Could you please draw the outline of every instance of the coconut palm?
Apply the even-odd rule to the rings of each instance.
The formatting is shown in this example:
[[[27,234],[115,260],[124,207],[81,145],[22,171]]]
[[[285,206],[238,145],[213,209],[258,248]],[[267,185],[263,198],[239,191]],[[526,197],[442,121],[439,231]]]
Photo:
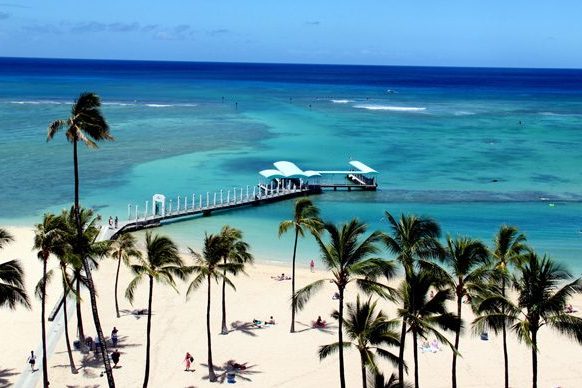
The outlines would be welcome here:
[[[149,282],[148,307],[146,342],[146,348],[145,371],[144,375],[143,388],[148,387],[150,360],[151,328],[151,321],[153,298],[153,292],[154,280],[158,283],[172,287],[177,291],[174,278],[184,279],[184,274],[183,263],[178,253],[178,248],[172,240],[164,236],[154,235],[148,230],[145,237],[146,241],[145,258],[137,257],[137,264],[131,264],[132,271],[135,276],[131,281],[128,286],[125,294],[130,303],[133,303],[136,287],[146,278]]]
[[[368,382],[371,388],[411,388],[412,386],[407,383],[401,383],[398,378],[395,374],[391,374],[387,381],[385,377],[382,373],[375,373],[369,377]]]
[[[0,307],[7,306],[11,309],[15,309],[17,304],[20,304],[30,309],[30,303],[25,290],[24,281],[24,272],[20,263],[18,260],[11,260],[0,264]],[[0,249],[15,239],[13,237],[9,232],[2,228],[0,228]]]
[[[127,233],[123,233],[109,245],[109,255],[117,260],[117,266],[114,289],[115,297],[115,306],[117,317],[120,318],[118,299],[118,284],[120,268],[122,262],[129,267],[132,256],[133,257],[137,258],[141,257],[141,253],[136,247],[136,238],[131,234]]]
[[[82,255],[81,241],[83,232],[80,215],[79,196],[78,141],[80,141],[90,148],[97,148],[97,142],[105,140],[113,140],[106,121],[100,110],[101,102],[100,97],[93,93],[83,92],[72,106],[71,115],[66,119],[58,119],[49,124],[47,135],[47,141],[52,140],[59,130],[65,127],[67,128],[65,133],[67,140],[73,144],[74,186],[74,214],[76,222],[77,242],[73,247],[80,256],[84,267],[87,285],[89,290],[93,318],[99,340],[101,344],[105,345],[105,338],[102,330],[98,312],[95,288],[93,283],[90,266],[87,258]],[[109,387],[113,388],[115,384],[109,360],[106,354],[106,346],[102,346],[102,355]]]
[[[293,219],[282,221],[279,226],[278,235],[280,236],[293,228],[295,233],[292,261],[292,269],[291,284],[292,290],[291,323],[290,332],[295,333],[295,318],[297,307],[292,296],[295,295],[295,279],[296,257],[298,238],[304,236],[306,230],[316,234],[322,228],[323,224],[319,217],[319,209],[307,198],[300,198],[295,203]]]
[[[397,326],[397,321],[388,319],[382,312],[376,309],[377,301],[371,302],[371,298],[362,304],[358,294],[355,306],[352,302],[346,305],[347,315],[343,323],[350,342],[334,343],[320,347],[319,354],[320,359],[325,358],[339,349],[340,346],[346,348],[353,346],[359,351],[361,363],[362,383],[363,388],[367,388],[367,382],[366,369],[368,368],[375,373],[379,373],[375,359],[375,354],[385,358],[397,365],[399,357],[381,347],[384,346],[399,346],[398,333],[392,329]],[[336,310],[333,315],[339,318],[339,314]]]
[[[329,222],[323,226],[330,236],[330,242],[326,244],[318,233],[314,235],[321,252],[321,257],[326,267],[332,274],[332,279],[322,279],[314,282],[297,291],[293,299],[298,310],[302,309],[313,294],[318,291],[329,281],[333,282],[337,287],[339,296],[338,301],[339,306],[337,316],[339,325],[338,332],[338,343],[343,344],[343,327],[344,293],[347,285],[354,281],[364,292],[376,292],[385,296],[392,293],[391,289],[376,280],[381,276],[388,278],[394,277],[395,267],[393,262],[371,257],[370,256],[378,252],[377,244],[381,237],[381,233],[377,231],[365,236],[367,226],[355,219],[338,228]],[[345,380],[343,347],[339,345],[339,365],[340,387],[345,388]]]
[[[445,303],[453,298],[453,294],[450,288],[441,288],[433,295],[429,297],[429,290],[442,286],[442,279],[431,271],[421,269],[420,271],[412,272],[408,278],[401,283],[399,290],[399,296],[402,306],[398,310],[398,314],[407,325],[412,333],[413,339],[414,373],[415,388],[419,388],[418,342],[418,337],[425,339],[430,335],[434,335],[439,341],[448,344],[455,353],[456,349],[439,330],[460,330],[461,323],[457,316],[446,311]]]
[[[189,251],[195,260],[195,264],[187,268],[186,271],[195,275],[189,286],[187,292],[188,296],[205,282],[207,283],[207,306],[206,315],[208,358],[209,381],[213,382],[217,381],[217,377],[215,373],[212,358],[212,349],[210,325],[211,289],[211,285],[213,280],[218,283],[218,281],[224,279],[225,282],[234,289],[234,285],[231,281],[225,274],[235,274],[243,269],[244,264],[232,262],[223,263],[223,258],[226,254],[227,250],[227,245],[221,235],[207,234],[204,239],[203,251],[201,255],[190,248]]]
[[[43,274],[41,280],[40,291],[39,295],[41,300],[41,334],[43,350],[43,378],[44,386],[48,387],[48,374],[46,344],[46,296],[47,268],[48,260],[51,254],[58,256],[64,256],[66,243],[66,227],[61,218],[53,214],[44,214],[42,223],[35,225],[34,249],[38,249],[37,258],[43,262]]]
[[[565,313],[565,309],[569,298],[576,293],[582,292],[582,278],[573,279],[572,275],[561,266],[545,255],[540,258],[535,252],[528,252],[524,258],[524,264],[519,268],[517,276],[512,279],[513,286],[518,294],[517,310],[512,314],[518,318],[512,328],[520,342],[524,342],[531,347],[532,363],[532,387],[537,388],[537,376],[538,332],[544,326],[548,326],[561,334],[566,335],[582,345],[582,318]]]
[[[243,236],[241,230],[228,226],[224,226],[221,230],[220,234],[223,244],[225,244],[225,254],[223,257],[223,264],[227,264],[229,262],[243,264],[252,264],[254,260],[253,256],[249,252],[250,247],[249,244],[242,240]],[[223,268],[222,289],[222,317],[221,334],[228,335],[228,328],[226,322],[226,268]],[[244,266],[240,268],[244,273]]]
[[[394,254],[404,270],[405,280],[413,275],[418,262],[436,258],[442,258],[444,255],[444,250],[438,240],[441,234],[441,229],[437,222],[429,218],[422,217],[418,217],[414,215],[401,215],[400,219],[396,220],[389,212],[385,212],[385,216],[390,225],[390,233],[383,236],[384,243],[390,251]],[[404,354],[407,329],[407,323],[403,319],[401,330],[399,355],[398,380],[404,382]]]
[[[450,271],[448,282],[451,288],[455,290],[457,309],[457,318],[462,321],[462,301],[465,296],[472,298],[474,291],[480,289],[489,272],[487,267],[488,261],[488,250],[482,242],[465,237],[458,237],[453,240],[449,235],[447,238],[447,250],[444,261]],[[455,335],[455,341],[454,345],[456,352],[453,352],[452,367],[452,387],[457,388],[456,372],[456,368],[460,336],[460,326]]]
[[[492,253],[492,260],[498,275],[498,280],[501,284],[501,295],[505,298],[506,290],[506,282],[509,275],[509,267],[519,265],[522,259],[522,254],[529,249],[525,246],[526,239],[525,235],[519,233],[517,228],[512,226],[502,225],[495,237],[494,242],[494,247]],[[508,359],[507,336],[506,321],[503,319],[499,321],[501,325],[503,347],[504,359],[504,374],[505,388],[509,388],[509,366]],[[502,303],[500,307],[502,316],[505,316],[505,307]]]

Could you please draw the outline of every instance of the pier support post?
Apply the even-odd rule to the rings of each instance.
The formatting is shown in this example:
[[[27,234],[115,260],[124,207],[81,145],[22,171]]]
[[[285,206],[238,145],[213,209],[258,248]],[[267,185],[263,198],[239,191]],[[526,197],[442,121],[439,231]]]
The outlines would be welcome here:
[[[138,218],[138,205],[135,205],[135,221],[137,224]]]
[[[243,189],[241,186],[240,191],[240,203],[244,202],[243,201]]]
[[[249,187],[247,184],[246,189],[246,200],[248,203],[249,199]]]
[[[188,208],[188,204],[187,201],[188,197],[186,195],[184,198],[185,203],[184,204],[184,208],[187,212]]]
[[[218,193],[214,192],[213,197],[213,206],[216,207],[217,194]]]
[[[206,208],[210,207],[209,206],[209,192],[207,192],[206,199]]]
[[[178,196],[177,201],[177,212],[181,211],[180,210],[181,196]]]
[[[192,194],[192,210],[196,209],[195,208],[195,194]]]
[[[147,219],[148,212],[148,208],[149,202],[148,201],[145,201],[145,204],[144,219],[148,220]]]
[[[230,202],[230,190],[227,191],[227,196],[226,203],[229,204]]]
[[[221,188],[220,193],[220,203],[222,206],[223,202],[223,191]]]
[[[202,209],[202,194],[199,194],[199,209]]]
[[[172,199],[170,199],[169,206],[169,214],[173,213],[172,212]]]
[[[256,197],[256,186],[253,186],[253,199],[257,198]]]
[[[132,205],[130,204],[128,204],[128,220],[132,219],[131,218],[131,211]]]

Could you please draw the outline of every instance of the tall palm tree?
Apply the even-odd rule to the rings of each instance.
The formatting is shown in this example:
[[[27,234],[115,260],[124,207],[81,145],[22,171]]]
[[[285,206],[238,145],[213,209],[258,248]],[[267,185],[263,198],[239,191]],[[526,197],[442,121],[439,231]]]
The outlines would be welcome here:
[[[243,236],[240,230],[229,226],[225,226],[221,229],[220,236],[225,245],[224,249],[223,264],[227,264],[229,262],[243,264],[243,265],[253,263],[254,258],[249,251],[250,247],[249,244],[242,240]],[[222,289],[222,317],[221,334],[228,335],[228,328],[226,322],[226,268],[223,268]],[[240,269],[244,272],[244,266]]]
[[[222,262],[227,250],[225,242],[221,235],[207,234],[205,236],[203,250],[201,255],[190,248],[188,249],[195,260],[195,265],[186,268],[186,271],[195,275],[189,286],[187,292],[188,295],[199,287],[205,282],[207,283],[207,303],[206,318],[207,334],[208,356],[209,380],[214,383],[217,379],[214,369],[212,358],[212,349],[210,325],[211,289],[211,285],[213,280],[218,283],[218,281],[224,279],[225,282],[234,289],[234,285],[231,281],[225,274],[235,274],[242,270],[244,264],[240,263],[230,262],[224,263]]]
[[[47,135],[47,141],[51,140],[62,127],[68,128],[65,133],[67,140],[73,144],[74,186],[74,215],[76,220],[77,242],[73,247],[81,257],[85,272],[86,280],[89,291],[93,318],[100,344],[106,345],[99,317],[95,289],[92,278],[90,265],[87,259],[82,253],[82,238],[83,232],[80,215],[79,196],[78,146],[79,140],[91,148],[97,148],[97,142],[104,140],[114,140],[109,131],[109,127],[100,109],[101,103],[100,97],[93,93],[83,92],[72,106],[71,115],[66,119],[58,119],[49,124]],[[102,346],[102,355],[109,387],[114,388],[115,384],[109,360],[106,354],[106,346]]]
[[[559,333],[567,336],[582,344],[582,318],[565,313],[565,308],[569,298],[574,294],[582,292],[582,278],[573,279],[572,275],[561,266],[545,255],[540,258],[534,251],[526,254],[523,265],[518,269],[518,276],[513,278],[513,285],[518,294],[517,310],[514,314],[518,318],[512,329],[516,332],[518,339],[531,347],[532,363],[532,388],[537,388],[537,376],[538,332],[543,326],[547,326],[555,330]]]
[[[429,218],[401,214],[400,220],[396,220],[389,212],[385,212],[385,216],[390,225],[390,233],[383,236],[384,243],[391,252],[396,255],[396,258],[400,263],[404,271],[405,279],[413,275],[419,261],[424,261],[435,258],[442,258],[444,255],[444,250],[438,240],[441,234],[441,229],[437,222]],[[405,319],[402,322],[399,354],[398,381],[404,383],[404,355],[407,326]]]
[[[118,238],[111,243],[109,249],[109,255],[117,260],[117,266],[114,289],[115,299],[115,306],[117,317],[120,318],[118,299],[118,285],[120,268],[122,261],[125,265],[129,266],[132,257],[139,258],[141,257],[141,253],[136,246],[136,239],[131,233],[122,233]]]
[[[147,388],[149,379],[151,332],[151,321],[153,298],[153,291],[154,281],[161,284],[170,286],[178,292],[175,285],[174,276],[183,280],[184,274],[183,263],[178,253],[178,248],[172,240],[166,237],[157,235],[153,236],[151,232],[147,230],[146,235],[146,253],[145,258],[137,257],[137,264],[132,264],[131,269],[135,276],[129,284],[125,294],[128,300],[133,303],[136,288],[146,277],[149,282],[148,309],[146,340],[146,355],[143,388]]]
[[[314,235],[321,252],[323,262],[332,275],[332,279],[322,279],[314,282],[297,291],[293,298],[294,303],[298,310],[302,309],[313,294],[321,289],[327,281],[331,281],[337,286],[339,296],[338,301],[339,306],[337,315],[339,324],[338,333],[338,343],[343,344],[343,326],[344,294],[346,286],[353,281],[363,290],[367,292],[376,292],[382,295],[390,294],[393,290],[376,281],[381,275],[387,278],[394,277],[395,267],[393,262],[371,257],[370,256],[378,252],[377,244],[381,237],[381,233],[377,231],[365,237],[367,226],[355,219],[338,228],[329,222],[323,226],[330,236],[330,242],[326,244],[318,233]],[[339,365],[340,387],[345,388],[345,379],[343,347],[339,345]]]
[[[510,267],[519,265],[522,259],[522,254],[528,250],[526,244],[526,236],[519,233],[516,227],[506,225],[502,225],[499,230],[494,239],[494,247],[492,253],[492,260],[498,275],[498,280],[501,284],[501,293],[504,298],[506,295],[506,284],[509,274]],[[503,318],[500,322],[501,324],[503,348],[504,360],[504,376],[505,388],[509,388],[509,366],[508,359],[507,336],[506,322]],[[505,316],[505,306],[501,304],[501,314]]]
[[[24,281],[24,272],[20,263],[18,260],[11,260],[0,264],[0,307],[7,306],[11,309],[15,309],[17,304],[20,304],[30,309],[30,303],[25,290]],[[13,237],[9,232],[2,228],[0,228],[0,249],[15,239]]]
[[[486,246],[480,241],[464,237],[458,237],[453,240],[449,235],[447,238],[447,252],[444,258],[444,262],[450,270],[449,284],[455,291],[457,307],[457,317],[462,322],[462,300],[467,295],[472,298],[473,291],[480,288],[485,280],[489,272],[487,267],[489,255]],[[460,336],[460,326],[455,335],[455,341],[454,345],[456,352],[453,352],[452,365],[452,387],[457,388],[456,368]]]
[[[355,306],[352,302],[347,304],[347,316],[344,320],[344,326],[350,342],[334,343],[320,347],[319,354],[320,360],[337,351],[341,347],[348,348],[353,345],[360,352],[362,383],[363,388],[367,388],[367,382],[366,369],[368,368],[375,373],[379,373],[375,360],[375,353],[389,360],[397,365],[399,357],[381,347],[382,346],[399,346],[398,333],[392,329],[397,325],[397,321],[388,319],[381,310],[378,313],[376,308],[377,302],[371,302],[371,298],[362,304],[358,294]],[[333,315],[339,317],[337,310]]]
[[[41,280],[40,294],[41,302],[41,332],[43,352],[43,379],[44,387],[48,387],[48,374],[46,344],[46,294],[47,272],[47,265],[50,255],[61,256],[65,254],[66,236],[65,226],[60,218],[53,214],[44,214],[42,223],[36,225],[35,229],[34,244],[34,249],[38,249],[37,258],[43,262],[43,274]]]
[[[307,198],[300,198],[295,203],[293,219],[289,220],[285,220],[280,223],[278,233],[279,237],[293,227],[295,234],[292,261],[292,273],[291,282],[292,290],[291,323],[290,332],[295,333],[295,318],[297,307],[293,298],[295,294],[295,281],[296,275],[295,271],[296,267],[296,257],[298,238],[304,236],[306,230],[315,233],[322,229],[323,224],[319,217],[319,209]]]
[[[429,290],[441,286],[442,278],[430,271],[423,269],[417,272],[412,272],[407,280],[402,281],[399,291],[402,307],[398,309],[398,314],[407,324],[412,333],[413,339],[414,373],[415,388],[419,388],[418,342],[418,337],[426,339],[429,335],[433,335],[440,341],[450,346],[452,350],[456,352],[454,347],[439,330],[459,330],[461,325],[457,316],[446,311],[445,302],[453,299],[453,292],[448,288],[441,288],[433,296],[429,296]]]

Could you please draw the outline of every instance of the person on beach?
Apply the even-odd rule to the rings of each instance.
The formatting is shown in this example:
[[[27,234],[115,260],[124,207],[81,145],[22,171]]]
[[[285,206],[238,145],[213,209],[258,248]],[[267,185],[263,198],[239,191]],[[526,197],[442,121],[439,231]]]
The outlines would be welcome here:
[[[314,270],[315,264],[313,258],[310,262],[310,271],[313,272],[314,272]]]
[[[117,229],[118,227],[118,217],[116,216],[114,220],[114,228]]]
[[[114,347],[117,346],[118,340],[118,328],[117,330],[115,326],[114,327],[111,333],[111,337],[112,343]]]
[[[111,358],[114,364],[114,367],[116,367],[120,359],[120,351],[119,353],[118,349],[115,349],[113,353],[112,351]]]
[[[28,358],[28,362],[30,365],[32,371],[36,370],[34,368],[36,360],[36,356],[35,356],[33,351],[31,349],[31,353],[29,357]]]
[[[111,216],[110,215],[108,222],[110,230],[113,226],[113,220]]]
[[[187,351],[185,358],[184,357],[184,362],[186,367],[185,371],[189,371],[191,366],[191,364],[193,361],[193,356],[188,352]]]

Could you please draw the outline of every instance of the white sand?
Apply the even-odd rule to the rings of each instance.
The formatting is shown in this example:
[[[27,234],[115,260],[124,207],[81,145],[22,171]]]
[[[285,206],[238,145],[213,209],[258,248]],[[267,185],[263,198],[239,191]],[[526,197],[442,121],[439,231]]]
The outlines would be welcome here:
[[[274,281],[271,276],[290,272],[290,266],[256,265],[248,271],[250,275],[234,278],[238,291],[227,290],[227,322],[251,322],[253,318],[264,320],[272,314],[277,322],[275,326],[247,331],[233,331],[227,335],[220,335],[220,286],[212,284],[212,327],[213,359],[217,370],[231,359],[249,366],[244,376],[249,382],[237,377],[237,384],[265,387],[329,387],[339,385],[337,356],[333,355],[322,361],[318,360],[317,351],[320,345],[337,341],[337,325],[334,321],[329,332],[311,329],[311,322],[319,315],[331,322],[329,315],[337,305],[331,298],[335,290],[330,283],[297,315],[296,334],[290,334],[290,281]],[[152,348],[149,387],[203,387],[212,385],[205,378],[207,374],[206,326],[206,287],[197,291],[186,301],[186,283],[178,283],[180,295],[170,288],[154,285]],[[122,296],[131,277],[128,269],[122,266],[120,282],[120,308],[126,312],[118,320],[115,315],[113,291],[116,262],[107,258],[94,274],[99,296],[99,310],[104,331],[108,337],[114,325],[119,329],[121,360],[114,372],[117,387],[140,387],[143,380],[145,352],[146,317],[131,315],[128,311],[147,307],[147,283],[142,283],[132,307]],[[3,309],[0,330],[3,334],[0,356],[0,386],[9,386],[18,380],[22,372],[27,373],[26,357],[31,349],[36,349],[40,341],[40,303],[35,299],[31,312],[19,307],[15,312]],[[503,385],[503,361],[501,338],[490,333],[490,341],[482,341],[467,330],[460,343],[462,357],[458,362],[458,381],[460,387],[487,387]],[[539,387],[579,387],[582,380],[582,371],[579,367],[581,347],[570,340],[545,329],[540,332]],[[91,355],[85,356],[74,350],[75,363],[82,368],[77,376],[70,373],[63,335],[49,361],[50,382],[52,387],[107,387],[106,376],[100,377],[101,369]],[[18,240],[0,252],[0,261],[19,257],[25,265],[27,285],[30,291],[41,275],[42,267],[31,250],[33,231],[23,228],[7,228]],[[421,386],[428,388],[450,387],[451,350],[445,349],[437,353],[419,353]],[[512,387],[531,387],[531,352],[510,333],[509,348]],[[361,385],[359,356],[355,350],[346,350],[346,376],[348,388]],[[297,274],[297,288],[327,275],[323,270],[312,273],[302,267]],[[83,303],[86,335],[95,336],[87,295]],[[61,292],[56,280],[49,291],[48,314]],[[407,337],[406,357],[410,370],[409,381],[413,380],[412,339]],[[185,372],[182,361],[187,350],[194,356],[194,372]],[[73,315],[70,324],[71,341],[75,338],[76,320]],[[396,369],[382,361],[382,369],[387,376]],[[463,313],[467,323],[473,318],[470,309],[465,305]],[[347,296],[347,302],[355,300],[355,288],[351,287]],[[579,310],[582,305],[582,296],[577,296],[572,302]],[[394,306],[386,304],[384,309],[394,317]],[[281,247],[283,253],[289,251],[291,247]]]

